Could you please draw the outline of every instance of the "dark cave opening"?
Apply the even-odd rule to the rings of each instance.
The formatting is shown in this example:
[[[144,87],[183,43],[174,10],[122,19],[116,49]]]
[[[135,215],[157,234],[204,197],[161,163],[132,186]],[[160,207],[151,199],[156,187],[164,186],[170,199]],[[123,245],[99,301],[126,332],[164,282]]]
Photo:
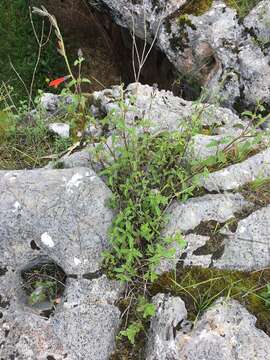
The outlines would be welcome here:
[[[76,59],[78,48],[82,49],[85,60],[83,67],[84,77],[88,78],[92,81],[92,85],[87,88],[88,92],[99,90],[124,83],[125,85],[134,82],[134,76],[132,54],[132,37],[129,31],[115,24],[109,16],[90,7],[85,1],[63,0],[46,0],[45,5],[48,10],[55,15],[63,32],[65,41],[72,60]],[[154,46],[143,67],[139,81],[143,84],[157,84],[159,89],[171,90],[175,95],[180,96],[187,100],[196,100],[200,95],[201,91],[201,87],[197,82],[191,81],[188,76],[178,74],[163,52]],[[139,52],[143,52],[144,41],[138,38],[136,40]]]

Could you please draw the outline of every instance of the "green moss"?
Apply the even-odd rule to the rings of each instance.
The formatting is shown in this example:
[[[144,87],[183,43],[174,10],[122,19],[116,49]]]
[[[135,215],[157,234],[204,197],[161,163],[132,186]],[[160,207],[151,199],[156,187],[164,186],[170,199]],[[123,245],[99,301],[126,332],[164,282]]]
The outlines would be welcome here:
[[[213,0],[189,0],[181,9],[181,13],[184,14],[191,14],[195,16],[200,16],[202,15],[210,9],[213,3]],[[236,9],[240,17],[244,17],[251,9],[259,3],[259,0],[225,0],[225,2],[228,6],[233,8]]]
[[[258,4],[260,0],[225,0],[225,3],[229,6],[237,10],[238,13],[241,18],[247,15],[253,7],[254,7]]]
[[[191,14],[197,16],[199,16],[203,14],[211,8],[213,1],[214,0],[189,0],[187,4],[182,7],[181,12],[183,14]]]
[[[161,276],[152,287],[151,292],[152,296],[160,292],[170,293],[175,296],[180,296],[185,302],[188,312],[189,320],[195,320],[216,300],[222,296],[226,298],[232,298],[237,300],[247,308],[251,313],[257,317],[257,326],[270,335],[269,310],[265,305],[264,299],[260,295],[262,290],[270,281],[270,269],[250,273],[246,272],[212,269],[206,269],[198,267],[186,268],[179,269],[174,273],[168,273]]]
[[[228,299],[232,298],[238,301],[251,313],[257,317],[256,326],[261,329],[270,336],[270,324],[269,317],[270,313],[261,294],[267,284],[270,283],[270,269],[254,272],[245,272],[214,269],[214,268],[207,269],[199,267],[188,267],[184,268],[179,268],[174,272],[164,274],[153,284],[149,290],[148,295],[153,296],[159,293],[168,293],[174,296],[180,296],[185,303],[188,313],[188,319],[195,322],[213,303],[221,297]],[[111,358],[111,360],[140,360],[144,359],[144,351],[146,340],[145,332],[149,327],[149,322],[144,324],[145,328],[137,337],[133,346],[125,339],[118,339],[116,351]],[[122,312],[129,308],[132,320],[136,320],[136,314],[130,302],[130,298],[124,298],[118,305]]]

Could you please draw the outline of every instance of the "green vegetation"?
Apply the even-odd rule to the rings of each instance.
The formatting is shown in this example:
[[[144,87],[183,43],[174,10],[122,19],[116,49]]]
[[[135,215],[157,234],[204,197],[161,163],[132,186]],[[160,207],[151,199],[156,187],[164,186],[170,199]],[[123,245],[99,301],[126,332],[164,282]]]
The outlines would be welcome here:
[[[111,113],[101,121],[105,130],[113,130],[110,145],[107,138],[99,139],[99,144],[94,146],[93,154],[104,167],[100,174],[105,177],[113,195],[108,205],[115,210],[116,214],[109,235],[112,250],[104,253],[104,268],[109,276],[125,282],[130,293],[119,305],[124,311],[122,330],[120,334],[121,341],[131,358],[135,358],[136,345],[143,343],[144,339],[140,336],[148,325],[150,317],[155,314],[155,308],[149,301],[150,297],[160,291],[167,291],[180,296],[184,299],[188,308],[190,318],[195,321],[198,316],[220,296],[236,298],[258,317],[263,329],[268,313],[265,305],[269,300],[269,291],[270,275],[268,270],[258,273],[246,273],[209,269],[193,268],[177,269],[176,274],[167,274],[159,278],[155,271],[161,259],[173,257],[175,253],[172,243],[176,242],[183,248],[187,245],[179,232],[173,237],[162,237],[162,231],[167,220],[165,214],[169,206],[175,199],[182,202],[205,191],[198,186],[200,177],[230,164],[242,161],[260,149],[261,135],[250,131],[250,127],[243,128],[238,138],[227,138],[220,142],[214,141],[208,146],[217,149],[216,153],[204,161],[188,161],[186,156],[194,135],[206,132],[200,121],[203,108],[195,106],[195,111],[185,126],[181,124],[181,131],[152,133],[150,120],[146,115],[130,123],[127,114],[130,110],[123,91],[118,103],[119,110]],[[31,119],[28,105],[17,107],[13,105],[10,96],[9,89],[5,83],[0,96],[3,105],[0,114],[0,165],[1,169],[18,168],[31,168],[44,165],[47,161],[64,152],[71,144],[71,140],[63,140],[50,134],[42,117]],[[81,65],[84,59],[80,52],[75,64],[78,75],[75,77],[67,56],[63,39],[55,18],[43,8],[35,9],[36,13],[49,20],[58,40],[58,48],[67,69],[68,79],[67,88],[62,91],[61,95],[72,95],[73,103],[60,118],[73,126],[73,141],[78,140],[78,130],[83,132],[87,123],[92,120],[86,105],[87,99],[80,86],[90,81],[81,77]],[[46,300],[55,301],[59,295],[59,288],[51,271],[41,269],[24,272],[25,287],[31,305]],[[203,251],[219,254],[221,241],[219,232],[221,224],[210,222],[195,230],[211,233],[211,241]],[[269,201],[269,178],[250,184],[248,189],[243,188],[241,192],[263,193]],[[258,127],[264,119],[249,113],[245,113]],[[199,1],[196,6],[202,5],[205,12],[210,2]],[[245,2],[237,5],[241,11],[251,2]],[[22,72],[32,74],[23,62]],[[136,98],[130,97],[129,104],[136,104]],[[130,352],[131,346],[126,344],[126,338],[134,346]],[[89,143],[97,143],[96,139],[90,138]],[[220,145],[226,145],[222,150],[218,150]],[[209,136],[214,129],[207,129]],[[35,56],[30,65],[35,65]],[[23,3],[18,0],[18,4],[23,7]],[[42,75],[41,69],[37,72]],[[40,87],[38,80],[36,86]]]
[[[16,169],[31,169],[37,167],[41,167],[45,165],[50,161],[64,153],[72,143],[71,139],[66,138],[62,138],[50,132],[48,128],[49,119],[45,119],[46,115],[38,105],[36,110],[33,114],[29,113],[28,104],[22,102],[20,107],[15,106],[11,97],[5,91],[1,92],[2,88],[0,86],[0,106],[3,110],[0,113],[0,168],[5,170]],[[61,122],[68,120],[59,118],[56,121]]]
[[[188,312],[189,319],[194,321],[216,300],[220,297],[236,299],[248,309],[253,314],[258,318],[258,326],[268,333],[270,333],[270,329],[269,318],[269,311],[265,306],[265,298],[269,296],[269,293],[265,294],[262,289],[267,289],[270,282],[270,269],[248,273],[237,271],[232,271],[213,269],[204,269],[199,267],[185,268],[180,268],[174,273],[169,273],[165,274],[152,286],[151,295],[161,292],[168,292],[176,296],[180,296],[185,302]]]
[[[152,281],[156,278],[154,270],[162,257],[168,257],[173,255],[173,249],[168,250],[169,244],[176,240],[184,247],[184,243],[180,234],[172,238],[164,238],[160,235],[164,222],[164,211],[174,197],[182,201],[193,195],[197,187],[198,178],[184,162],[183,157],[192,134],[197,131],[196,125],[190,126],[181,133],[177,132],[165,133],[154,136],[147,131],[147,124],[143,122],[134,128],[126,124],[124,115],[127,110],[122,101],[123,116],[111,116],[103,121],[114,125],[115,133],[110,151],[116,160],[107,166],[101,174],[106,176],[109,185],[114,194],[110,204],[113,208],[120,210],[115,219],[110,233],[110,237],[114,251],[106,254],[105,259],[106,265],[113,269],[116,278],[125,281],[129,281],[135,278],[145,281]],[[140,130],[145,131],[144,135]]]
[[[63,293],[65,285],[66,276],[64,272],[59,266],[52,262],[48,262],[22,271],[23,288],[27,296],[27,300],[29,305],[33,305],[41,303],[46,301],[50,302],[53,306],[54,302],[56,304]]]
[[[39,47],[34,34],[29,13],[28,1],[24,0],[0,0],[0,41],[1,45],[0,50],[0,80],[13,88],[12,96],[15,103],[18,104],[22,100],[29,98],[25,88],[30,89],[33,73],[37,60]],[[44,89],[47,78],[53,78],[63,72],[63,62],[61,57],[57,56],[55,51],[56,43],[54,35],[52,31],[51,38],[43,49],[39,63],[33,91],[35,93],[37,89]],[[42,32],[42,23],[41,19],[37,17],[33,17],[33,22],[40,39]],[[45,41],[50,32],[50,28],[44,25],[44,36],[43,41]],[[20,81],[12,68],[10,60],[18,73],[25,83],[25,86]]]
[[[30,169],[38,167],[42,167],[59,155],[65,152],[71,144],[71,140],[61,138],[51,133],[43,120],[37,120],[33,122],[29,119],[26,118],[22,120],[17,119],[9,114],[2,112],[0,115],[1,126],[0,127],[0,168],[8,170],[11,169]],[[3,124],[5,124],[5,129],[3,129]]]
[[[184,14],[192,14],[196,16],[199,16],[209,10],[213,3],[213,0],[189,0],[183,7],[180,11]],[[244,17],[256,4],[258,4],[259,0],[225,0],[226,4],[231,7],[236,9],[240,17]]]

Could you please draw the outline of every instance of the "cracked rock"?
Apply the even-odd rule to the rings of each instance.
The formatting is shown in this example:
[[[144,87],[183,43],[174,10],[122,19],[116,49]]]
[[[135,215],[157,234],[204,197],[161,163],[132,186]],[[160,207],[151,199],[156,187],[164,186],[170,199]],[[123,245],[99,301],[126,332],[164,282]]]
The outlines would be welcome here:
[[[270,266],[270,206],[266,207],[256,211],[244,219],[239,221],[237,228],[235,233],[227,233],[224,240],[225,249],[222,257],[214,262],[214,267],[225,269],[241,270],[244,271],[259,270]]]
[[[177,328],[178,324],[185,320],[187,316],[187,312],[184,303],[180,297],[173,297],[163,294],[158,294],[152,298],[152,302],[156,307],[156,314],[151,320],[151,322],[146,350],[146,360],[153,360],[176,359],[177,353],[177,347],[174,339],[175,329]]]
[[[206,311],[198,321],[194,324],[194,328],[188,332],[185,330],[181,329],[181,319],[185,318],[186,314],[185,306],[180,297],[169,297],[163,294],[158,294],[153,299],[154,304],[158,301],[157,314],[152,320],[150,329],[146,355],[146,360],[162,360],[166,359],[175,360],[183,359],[190,360],[236,360],[240,359],[251,360],[257,359],[262,360],[270,358],[270,338],[262,331],[256,328],[256,317],[250,314],[244,307],[234,300],[224,301],[224,299],[220,299]],[[176,329],[175,322],[180,321]],[[154,341],[155,346],[152,346]]]
[[[157,39],[156,44],[166,56],[180,74],[192,78],[195,85],[190,86],[195,88],[199,86],[207,89],[210,97],[210,102],[214,102],[217,97],[221,99],[222,103],[227,107],[238,109],[257,105],[258,100],[270,107],[270,77],[269,52],[264,50],[269,44],[269,12],[270,4],[269,0],[261,1],[250,13],[245,19],[240,19],[235,9],[228,6],[225,1],[214,0],[211,7],[202,14],[190,14],[184,10],[187,1],[171,1],[158,0],[154,1],[146,0],[139,2],[111,0],[87,0],[93,5],[109,13],[116,23],[133,31],[133,27],[137,36],[143,39],[145,38],[145,28],[144,15],[146,19],[147,39],[150,44],[156,35]]]
[[[251,207],[251,203],[247,202],[242,195],[226,193],[227,194],[211,194],[196,198],[190,199],[185,203],[179,203],[175,201],[168,209],[167,213],[168,221],[162,235],[165,237],[172,236],[179,232],[184,234],[196,228],[200,223],[213,220],[219,223],[223,223],[234,217],[235,214]],[[185,249],[180,248],[178,244],[174,243],[169,246],[175,248],[175,254],[173,258],[167,259],[166,258],[162,259],[156,270],[158,274],[169,271],[175,268],[179,260],[185,255],[183,262],[184,266],[191,265],[199,265],[207,268],[211,264],[212,255],[193,255],[196,249],[203,247],[209,239],[210,237],[193,234],[194,233],[183,236],[187,244]]]
[[[270,148],[269,148],[247,159],[240,163],[233,165],[227,167],[223,169],[209,174],[206,178],[202,179],[202,185],[206,190],[210,191],[224,191],[233,190],[238,188],[259,178],[266,178],[270,176]]]
[[[199,103],[199,104],[194,103],[175,96],[169,91],[155,89],[148,85],[142,85],[139,83],[134,83],[129,85],[123,93],[124,100],[128,108],[128,110],[125,115],[126,122],[131,126],[135,125],[137,121],[144,118],[150,121],[149,129],[152,133],[156,133],[167,130],[172,131],[177,130],[181,131],[194,115],[200,119],[202,125],[211,127],[215,125],[217,127],[216,132],[224,135],[224,128],[226,132],[232,135],[238,133],[237,126],[243,126],[246,124],[242,120],[229,109],[227,109],[213,105]],[[108,114],[112,111],[121,114],[122,111],[118,103],[118,98],[114,96],[115,89],[107,89],[102,91],[94,92],[93,97],[95,104],[103,114]]]

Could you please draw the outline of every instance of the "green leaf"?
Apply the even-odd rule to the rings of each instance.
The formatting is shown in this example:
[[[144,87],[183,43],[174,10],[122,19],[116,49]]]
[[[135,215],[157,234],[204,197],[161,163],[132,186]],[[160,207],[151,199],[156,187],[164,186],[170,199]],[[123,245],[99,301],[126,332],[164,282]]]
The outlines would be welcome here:
[[[139,299],[139,303],[137,309],[138,312],[141,313],[142,313],[143,318],[147,318],[152,316],[155,315],[156,309],[155,305],[151,303],[148,303],[144,297],[142,296],[140,296]]]
[[[138,333],[143,329],[142,323],[139,320],[138,322],[134,322],[131,324],[130,324],[126,330],[121,331],[119,335],[127,337],[131,344],[134,345],[135,341],[135,338]]]

